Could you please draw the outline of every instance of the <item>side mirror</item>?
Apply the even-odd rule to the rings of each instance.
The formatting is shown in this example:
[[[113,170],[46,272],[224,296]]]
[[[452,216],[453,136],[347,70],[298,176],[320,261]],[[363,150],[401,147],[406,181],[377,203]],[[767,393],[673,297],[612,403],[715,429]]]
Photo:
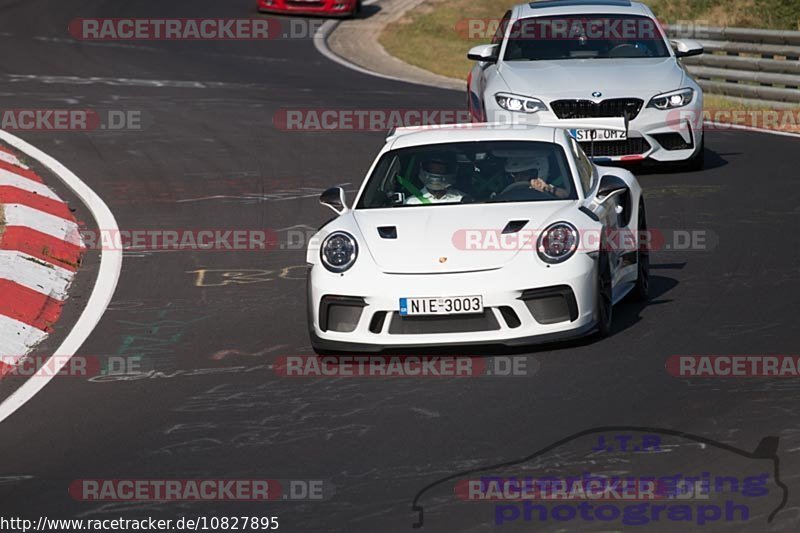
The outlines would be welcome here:
[[[467,56],[469,60],[494,63],[498,60],[499,44],[487,44],[477,46],[470,49]]]
[[[619,177],[612,175],[604,175],[601,179],[596,196],[597,204],[601,205],[610,199],[626,192],[628,188],[627,184]]]
[[[700,55],[704,53],[704,48],[701,44],[694,40],[690,40],[673,40],[671,43],[675,51],[676,57],[680,58]]]
[[[322,193],[319,200],[321,204],[329,207],[338,214],[344,213],[348,208],[346,204],[344,188],[338,187],[331,187]]]

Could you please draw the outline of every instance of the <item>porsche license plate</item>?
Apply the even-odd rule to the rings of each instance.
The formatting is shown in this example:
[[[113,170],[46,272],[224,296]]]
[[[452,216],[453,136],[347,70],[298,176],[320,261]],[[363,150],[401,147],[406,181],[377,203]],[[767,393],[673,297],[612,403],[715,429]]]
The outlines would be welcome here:
[[[605,130],[570,129],[569,132],[579,142],[591,141],[593,138],[596,142],[609,141],[627,140],[627,131]]]
[[[466,314],[479,314],[483,312],[483,304],[481,296],[469,296],[465,297],[438,297],[416,298],[400,298],[400,316],[443,315]]]

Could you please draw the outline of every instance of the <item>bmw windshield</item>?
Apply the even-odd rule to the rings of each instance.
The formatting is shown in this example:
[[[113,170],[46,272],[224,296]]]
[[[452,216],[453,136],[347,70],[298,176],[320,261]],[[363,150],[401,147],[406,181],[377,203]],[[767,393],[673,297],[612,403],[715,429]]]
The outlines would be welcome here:
[[[587,59],[655,58],[671,57],[662,32],[655,20],[645,16],[594,15],[590,17],[570,16],[525,18],[517,21],[513,24],[508,38],[504,57],[504,61],[529,61]]]
[[[495,141],[451,143],[411,147],[390,151],[382,156],[371,175],[356,208],[362,209],[451,204],[523,202],[577,199],[577,194],[564,151],[559,144],[529,141]]]

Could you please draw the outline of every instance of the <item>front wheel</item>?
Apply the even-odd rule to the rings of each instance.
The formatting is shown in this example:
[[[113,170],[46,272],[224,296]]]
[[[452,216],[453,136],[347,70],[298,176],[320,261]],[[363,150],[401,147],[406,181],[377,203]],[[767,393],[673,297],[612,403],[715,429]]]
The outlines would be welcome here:
[[[613,316],[612,281],[610,263],[609,257],[603,245],[603,249],[599,253],[598,261],[596,302],[597,310],[597,333],[600,338],[608,337],[611,331]]]

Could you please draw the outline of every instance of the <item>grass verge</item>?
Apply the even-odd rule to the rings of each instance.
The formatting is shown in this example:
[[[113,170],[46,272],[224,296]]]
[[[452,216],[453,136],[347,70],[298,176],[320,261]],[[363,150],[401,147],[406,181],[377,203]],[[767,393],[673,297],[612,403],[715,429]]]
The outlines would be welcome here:
[[[455,29],[458,22],[467,19],[499,19],[508,8],[519,3],[519,0],[434,0],[424,4],[384,29],[379,41],[389,53],[408,63],[441,75],[464,80],[474,64],[465,57],[469,48],[489,41],[471,39]],[[661,20],[670,23],[682,20],[694,20],[705,25],[760,27],[775,29],[800,29],[800,1],[770,0],[650,0],[646,2]],[[723,111],[774,111],[770,106],[712,95],[706,95],[705,109],[717,112]],[[800,132],[797,124],[783,117],[773,129],[785,131]],[[799,105],[792,117],[798,118]],[[725,113],[721,113],[721,120],[725,122]]]
[[[409,63],[442,75],[458,78],[466,77],[472,63],[466,59],[466,53],[469,48],[488,41],[471,39],[456,30],[457,23],[466,19],[499,19],[507,9],[517,4],[521,0],[434,0],[420,6],[399,20],[387,26],[380,37],[380,42],[388,52]],[[691,20],[702,26],[729,26],[800,30],[800,1],[792,0],[647,0],[647,4],[651,7],[662,22],[671,23]]]

